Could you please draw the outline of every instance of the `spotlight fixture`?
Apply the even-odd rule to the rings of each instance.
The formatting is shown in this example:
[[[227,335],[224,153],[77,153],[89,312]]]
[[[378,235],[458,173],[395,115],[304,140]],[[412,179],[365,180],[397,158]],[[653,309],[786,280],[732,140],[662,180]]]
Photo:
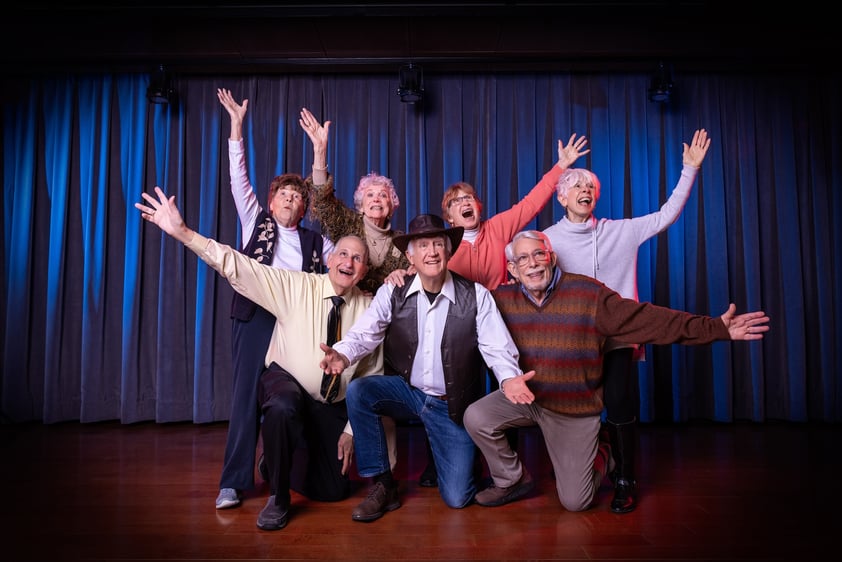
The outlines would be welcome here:
[[[401,67],[399,71],[399,86],[396,93],[400,96],[401,102],[413,104],[422,100],[424,92],[423,83],[423,71],[421,67],[410,63]]]
[[[652,78],[651,84],[648,90],[648,94],[649,100],[658,103],[666,103],[670,101],[673,85],[670,73],[665,67],[663,62],[659,62],[658,68]]]
[[[151,76],[149,85],[147,89],[147,98],[151,103],[160,104],[168,104],[175,100],[175,91],[172,86],[170,77],[165,70],[163,65],[159,65],[158,70]]]

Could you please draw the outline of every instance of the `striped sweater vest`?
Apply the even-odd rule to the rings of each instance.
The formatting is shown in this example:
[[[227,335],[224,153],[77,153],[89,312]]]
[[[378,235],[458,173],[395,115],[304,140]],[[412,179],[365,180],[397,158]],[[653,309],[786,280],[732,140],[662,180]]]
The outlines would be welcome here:
[[[577,416],[599,415],[603,409],[602,370],[602,350],[605,337],[596,330],[596,313],[601,286],[588,277],[564,273],[556,289],[539,308],[522,293],[520,285],[503,285],[492,293],[520,353],[520,365],[524,373],[534,369],[537,373],[527,384],[536,397],[536,403],[542,407],[558,413]]]

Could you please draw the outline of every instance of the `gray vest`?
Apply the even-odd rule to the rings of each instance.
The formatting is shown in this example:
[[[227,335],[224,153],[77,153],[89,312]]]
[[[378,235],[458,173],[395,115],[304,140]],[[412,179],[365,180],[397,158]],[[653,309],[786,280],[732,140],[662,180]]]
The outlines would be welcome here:
[[[465,408],[484,394],[484,362],[478,348],[477,335],[477,305],[474,283],[452,272],[456,292],[456,302],[450,304],[442,337],[441,351],[449,415],[454,422],[461,425]],[[386,373],[401,375],[409,384],[412,365],[418,348],[417,319],[417,293],[407,297],[406,293],[413,280],[410,276],[402,287],[395,288],[392,294],[392,319],[386,332],[383,347]]]

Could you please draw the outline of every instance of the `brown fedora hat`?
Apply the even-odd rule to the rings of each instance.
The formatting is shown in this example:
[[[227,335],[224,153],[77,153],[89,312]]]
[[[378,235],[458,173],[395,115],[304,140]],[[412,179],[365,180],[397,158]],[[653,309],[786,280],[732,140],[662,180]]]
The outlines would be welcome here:
[[[429,214],[422,214],[417,216],[410,222],[408,232],[393,238],[393,242],[396,247],[405,253],[410,241],[417,238],[428,237],[432,237],[442,235],[446,236],[450,239],[452,246],[452,252],[455,252],[461,241],[464,231],[464,227],[458,227],[446,228],[443,219],[437,215]]]

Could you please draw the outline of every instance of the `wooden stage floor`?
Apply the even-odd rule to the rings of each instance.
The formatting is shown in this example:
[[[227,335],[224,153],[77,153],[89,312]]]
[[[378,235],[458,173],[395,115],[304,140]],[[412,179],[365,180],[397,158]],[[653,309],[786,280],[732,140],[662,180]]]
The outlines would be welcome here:
[[[833,506],[839,486],[842,434],[838,425],[767,423],[641,425],[638,465],[642,499],[636,512],[619,516],[609,510],[611,487],[603,485],[592,509],[570,514],[559,505],[540,433],[533,429],[519,432],[519,448],[527,466],[539,482],[535,491],[523,500],[496,509],[473,505],[458,511],[446,507],[435,489],[418,487],[417,479],[427,461],[420,426],[400,427],[397,477],[401,479],[401,508],[372,523],[353,522],[350,515],[368,485],[355,476],[357,490],[351,498],[337,503],[316,503],[294,493],[290,522],[285,529],[273,532],[260,531],[254,524],[269,492],[261,479],[239,508],[217,511],[214,505],[228,424],[104,424],[2,424],[0,434],[3,518],[0,559],[11,562],[22,560],[194,561],[201,560],[602,560],[831,560],[842,531],[842,518]]]

